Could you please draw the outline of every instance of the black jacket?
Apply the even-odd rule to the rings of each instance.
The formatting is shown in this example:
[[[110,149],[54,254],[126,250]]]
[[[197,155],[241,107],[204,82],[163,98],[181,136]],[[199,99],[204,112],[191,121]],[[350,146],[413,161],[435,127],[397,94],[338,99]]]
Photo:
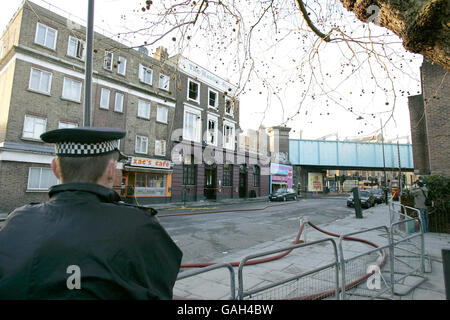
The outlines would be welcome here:
[[[172,299],[172,291],[181,263],[182,253],[154,216],[155,210],[118,203],[120,197],[112,190],[96,184],[84,183],[70,183],[52,187],[49,192],[50,201],[40,204],[30,204],[14,210],[8,217],[0,231],[0,299]],[[79,267],[81,289],[69,289],[67,283],[74,271],[68,270],[69,266]]]

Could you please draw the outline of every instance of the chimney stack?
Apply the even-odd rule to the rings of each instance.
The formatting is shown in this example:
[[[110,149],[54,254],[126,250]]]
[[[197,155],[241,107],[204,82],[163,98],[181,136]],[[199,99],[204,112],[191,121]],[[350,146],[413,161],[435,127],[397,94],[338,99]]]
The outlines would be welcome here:
[[[162,46],[159,46],[156,50],[155,55],[154,53],[154,58],[162,62],[166,61],[169,57],[169,55],[167,49]]]

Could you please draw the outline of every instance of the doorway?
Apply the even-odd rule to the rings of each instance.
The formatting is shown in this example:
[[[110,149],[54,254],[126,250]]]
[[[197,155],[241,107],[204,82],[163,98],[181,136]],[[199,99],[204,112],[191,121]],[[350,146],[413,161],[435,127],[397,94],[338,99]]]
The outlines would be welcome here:
[[[215,200],[217,196],[216,189],[217,191],[217,166],[205,166],[205,178],[204,195],[206,199],[211,200]]]

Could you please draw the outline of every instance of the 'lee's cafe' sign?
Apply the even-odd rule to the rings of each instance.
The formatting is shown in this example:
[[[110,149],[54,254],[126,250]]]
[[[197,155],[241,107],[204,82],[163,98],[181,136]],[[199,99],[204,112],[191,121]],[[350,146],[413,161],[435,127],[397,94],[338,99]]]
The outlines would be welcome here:
[[[163,169],[169,169],[173,166],[172,165],[171,161],[158,159],[153,159],[136,157],[132,157],[130,165],[134,166],[150,168]]]

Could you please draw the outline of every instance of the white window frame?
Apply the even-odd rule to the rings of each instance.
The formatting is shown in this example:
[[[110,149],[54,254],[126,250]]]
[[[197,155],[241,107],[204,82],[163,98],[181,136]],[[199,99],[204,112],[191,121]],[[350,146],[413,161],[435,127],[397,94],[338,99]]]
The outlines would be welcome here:
[[[40,135],[46,131],[47,119],[47,118],[40,117],[26,114],[24,118],[22,134],[22,138],[25,139],[30,139],[37,140],[41,141],[40,136]],[[40,120],[41,122],[43,119],[43,128],[42,132],[37,132],[36,134],[36,120]],[[25,131],[26,127],[27,121],[33,121],[31,125],[33,126],[33,131]],[[28,134],[31,133],[31,136]]]
[[[42,93],[49,95],[51,91],[52,77],[53,74],[50,72],[35,68],[32,67],[30,71],[30,76],[28,89],[31,91],[35,92]],[[40,74],[39,84],[39,88],[33,88],[31,87],[32,79],[33,72],[39,72]],[[48,90],[40,90],[42,78],[42,74],[44,74],[44,73],[49,75],[49,79]]]
[[[168,107],[160,105],[157,106],[157,110],[156,121],[158,122],[167,124],[168,122],[168,115],[169,111]],[[164,109],[165,111],[165,119],[161,119],[160,115],[162,114],[160,110],[161,110]]]
[[[166,91],[169,91],[170,85],[170,77],[167,75],[160,73],[159,76],[159,88]]]
[[[207,144],[215,146],[219,145],[218,144],[218,128],[219,124],[218,117],[210,114],[208,114],[207,118],[206,137]],[[209,141],[210,133],[209,122],[211,121],[215,122],[215,126],[213,134],[214,136],[214,143],[212,143]]]
[[[69,128],[74,128],[78,127],[78,124],[76,123],[65,121],[59,121],[58,124],[58,129]]]
[[[124,76],[126,75],[127,59],[125,57],[121,56],[118,57],[118,62],[117,73]],[[123,72],[119,71],[122,69],[123,69]]]
[[[85,61],[85,51],[86,53],[85,47],[85,43],[84,41],[74,37],[70,36],[69,36],[67,52],[67,55],[74,58]],[[70,51],[71,47],[71,41],[74,40],[77,42],[75,50],[75,55],[72,55]],[[80,47],[81,49],[81,56],[80,53]]]
[[[137,115],[139,118],[150,119],[151,109],[151,103],[148,101],[138,99],[138,111]],[[144,115],[143,116],[141,111],[140,113],[141,108],[141,104],[145,104],[148,105],[148,116]]]
[[[147,154],[148,152],[148,137],[146,136],[136,135],[135,144],[135,153],[140,154]],[[145,143],[145,152],[141,150],[142,144],[143,143]],[[141,139],[139,147],[139,150],[138,147],[138,138]]]
[[[155,155],[161,156],[165,156],[166,154],[166,140],[155,140]],[[160,151],[162,152],[157,152]]]
[[[223,129],[222,133],[223,141],[222,139],[222,144],[223,148],[227,149],[234,150],[235,138],[236,133],[235,130],[235,124],[231,122],[224,120],[222,128]],[[228,143],[226,143],[226,135],[227,131],[225,129],[226,126],[232,128],[232,132],[231,141]]]
[[[225,106],[224,111],[226,115],[234,116],[234,108],[235,106],[233,100],[229,98],[225,98]],[[231,107],[231,113],[227,112],[227,101],[230,101]]]
[[[50,49],[55,50],[57,41],[58,30],[55,29],[43,24],[39,22],[37,22],[35,36],[34,42],[39,45]],[[47,43],[47,41],[48,31],[51,30],[55,32],[55,36],[53,45],[51,46],[50,47]],[[39,26],[41,26],[45,28],[44,43],[39,43],[38,40],[38,36]]]
[[[116,92],[115,94],[114,111],[116,112],[123,113],[124,99],[124,93],[120,92]],[[118,101],[120,101],[119,107],[118,106]],[[121,97],[119,100],[118,97]]]
[[[199,103],[200,103],[200,83],[189,78],[188,77],[187,90],[187,100],[189,101],[193,101]],[[189,92],[190,84],[191,82],[197,84],[198,89],[197,94],[197,99],[193,99],[189,97]]]
[[[141,82],[149,85],[152,86],[153,78],[153,71],[152,69],[141,64],[139,64],[139,81]],[[150,74],[150,78],[151,79],[147,79],[146,75],[146,74]],[[147,80],[146,82],[146,78]]]
[[[63,81],[63,85],[62,98],[67,100],[77,102],[81,102],[81,96],[82,86],[82,82],[68,77],[64,77]],[[78,83],[79,85],[79,87],[78,98],[69,97],[65,95],[66,87],[66,81],[69,81],[73,83]]]
[[[28,179],[27,186],[27,190],[32,191],[47,191],[51,186],[46,187],[41,187],[42,181],[42,174],[43,170],[48,171],[49,171],[56,180],[56,184],[51,185],[56,185],[60,183],[58,179],[54,175],[51,168],[43,167],[29,167]],[[36,187],[30,187],[30,182],[31,172],[33,171],[37,171],[35,170],[40,169],[39,172],[39,185],[36,189]]]
[[[109,110],[110,100],[111,91],[110,90],[105,88],[101,88],[100,101],[100,108],[103,109]]]
[[[183,125],[183,139],[190,141],[199,142],[200,142],[201,138],[202,126],[201,111],[196,109],[185,106],[184,110]],[[194,120],[194,125],[193,132],[191,133],[189,132],[187,126],[186,128],[187,120],[187,116],[191,116],[195,117]]]
[[[218,109],[219,93],[215,90],[211,90],[213,89],[208,88],[208,107],[216,110]],[[213,106],[210,105],[210,93],[215,93],[216,95],[215,105]]]
[[[114,54],[112,51],[105,50],[104,56],[103,67],[105,70],[112,71],[113,66],[113,62]],[[110,61],[106,58],[110,55],[111,56]],[[110,63],[109,68],[107,64],[107,63],[109,61]]]

